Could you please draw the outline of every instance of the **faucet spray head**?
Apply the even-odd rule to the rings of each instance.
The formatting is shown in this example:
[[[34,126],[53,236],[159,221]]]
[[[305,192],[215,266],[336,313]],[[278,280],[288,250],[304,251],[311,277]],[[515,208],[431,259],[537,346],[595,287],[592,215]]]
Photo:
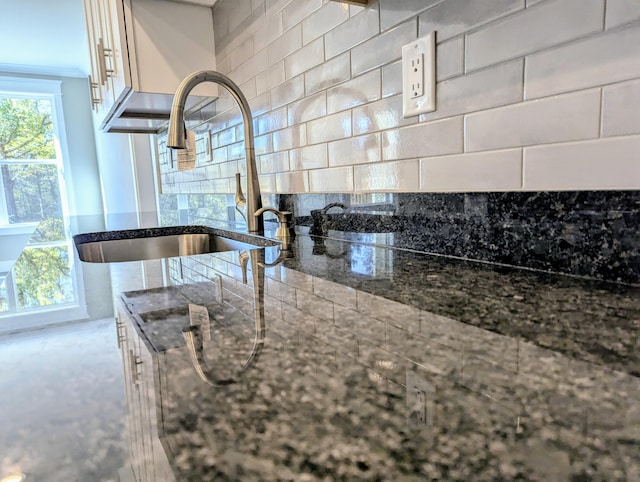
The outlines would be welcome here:
[[[178,87],[173,99],[168,130],[167,147],[174,149],[186,149],[186,133],[185,116],[184,114],[187,97],[192,88],[190,76],[182,81]]]

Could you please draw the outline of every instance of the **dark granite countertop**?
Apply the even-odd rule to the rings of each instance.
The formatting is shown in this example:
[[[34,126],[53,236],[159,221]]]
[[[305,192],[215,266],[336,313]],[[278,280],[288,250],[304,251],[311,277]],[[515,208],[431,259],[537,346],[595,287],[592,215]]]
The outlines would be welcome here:
[[[115,267],[112,275],[121,277],[120,334],[126,333],[123,350],[130,396],[130,425],[143,427],[132,434],[132,465],[140,480],[448,480],[639,480],[640,474],[640,362],[638,332],[640,325],[640,288],[446,258],[339,240],[314,237],[300,232],[287,258],[276,247],[168,259],[165,275],[138,284],[127,275],[127,262]],[[205,306],[210,317],[207,324],[189,317],[189,305]]]
[[[82,264],[87,278],[105,269],[118,306],[117,329],[128,410],[129,462],[135,480],[625,480],[640,480],[640,287],[432,255],[379,246],[394,239],[384,233],[328,231],[329,237],[311,236],[307,227],[299,227],[291,252],[283,252],[266,239],[246,234],[220,222],[210,226],[188,226],[186,232],[215,234],[256,245],[256,249],[112,264]],[[183,228],[171,227],[78,236],[78,242],[185,232]],[[109,446],[119,444],[103,435],[90,463],[110,468]],[[102,404],[94,374],[86,373],[96,391],[95,407],[113,414],[113,406]],[[64,432],[74,425],[51,421],[50,430]],[[122,460],[106,480],[120,480]]]

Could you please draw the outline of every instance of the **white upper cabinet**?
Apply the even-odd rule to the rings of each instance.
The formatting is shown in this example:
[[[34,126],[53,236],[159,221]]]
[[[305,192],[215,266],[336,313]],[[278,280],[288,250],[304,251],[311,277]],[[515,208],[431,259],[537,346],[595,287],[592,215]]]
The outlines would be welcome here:
[[[84,0],[92,69],[91,82],[92,103],[102,129],[108,132],[155,132],[167,122],[173,96],[181,80],[192,72],[199,70],[216,70],[212,10],[210,6],[164,0]],[[187,110],[217,96],[218,88],[213,84],[204,84],[197,87],[187,103]]]

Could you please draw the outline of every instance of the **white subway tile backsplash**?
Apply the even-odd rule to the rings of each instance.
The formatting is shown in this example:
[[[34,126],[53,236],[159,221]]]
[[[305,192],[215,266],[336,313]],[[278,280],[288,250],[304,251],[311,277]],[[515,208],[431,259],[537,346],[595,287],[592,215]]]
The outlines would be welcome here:
[[[606,11],[606,28],[608,29],[628,23],[640,20],[640,2],[637,0],[608,0]]]
[[[273,147],[272,136],[271,134],[267,134],[262,136],[258,136],[254,138],[254,143],[255,151],[256,155],[260,155],[267,154],[273,152]]]
[[[327,95],[325,91],[322,91],[318,93],[304,98],[298,101],[293,103],[288,106],[288,121],[289,125],[299,124],[326,115],[327,111]]]
[[[215,8],[217,69],[235,79],[251,102],[262,192],[437,191],[503,191],[527,189],[590,188],[633,185],[634,166],[627,158],[637,147],[640,123],[640,4],[635,0],[379,0],[364,8],[326,0],[247,0],[237,9],[234,0],[220,0]],[[245,172],[242,118],[233,98],[222,88],[219,98],[189,118],[189,128],[211,132],[212,162],[206,161],[199,142],[199,170],[187,173],[175,172],[168,156],[161,160],[163,192],[234,192],[234,171]],[[433,29],[437,32],[437,111],[407,118],[402,117],[401,46]],[[577,162],[582,149],[593,149],[594,154],[585,156],[584,168]],[[625,168],[631,174],[625,184],[620,179]],[[581,170],[571,184],[572,170]],[[604,168],[612,158],[611,172]]]
[[[219,148],[213,149],[213,162],[216,163],[226,162],[228,158],[227,152],[227,148],[226,147],[223,147]]]
[[[276,193],[304,193],[309,192],[309,179],[307,171],[298,171],[292,172],[279,173],[275,175],[276,189]]]
[[[285,172],[290,170],[289,157],[289,151],[284,151],[261,156],[257,157],[257,163],[260,174],[264,174]]]
[[[490,68],[438,83],[437,88],[437,98],[436,111],[421,115],[420,120],[425,121],[447,117],[514,103],[521,101],[523,94],[523,60],[519,59]]]
[[[529,99],[640,77],[640,25],[593,37],[552,50],[527,57],[525,79],[525,98]]]
[[[600,91],[595,89],[587,91],[526,102],[467,115],[465,121],[466,151],[478,151],[594,138],[599,136],[600,98]]]
[[[288,128],[272,132],[274,150],[279,151],[286,150],[306,145],[306,124],[299,124]]]
[[[348,19],[349,17],[349,8],[347,4],[333,2],[329,2],[309,16],[302,22],[302,26],[303,44],[306,44],[316,39]]]
[[[269,92],[264,92],[262,93],[258,93],[258,95],[252,99],[249,100],[250,109],[253,117],[257,116],[271,110],[271,100]]]
[[[261,73],[256,76],[256,93],[259,95],[265,93],[268,95],[270,94],[269,92],[268,75],[266,71]]]
[[[271,100],[272,108],[276,108],[285,105],[303,97],[304,95],[304,79],[302,75],[291,79],[271,90]]]
[[[381,94],[381,71],[377,69],[331,88],[327,90],[327,112],[330,114],[349,108],[374,101],[380,98]]]
[[[229,10],[229,20],[228,18],[229,30],[230,32],[240,25],[246,18],[250,16],[252,11],[251,6],[251,0],[237,0],[234,4],[234,8]]]
[[[259,73],[256,77],[256,87],[258,93],[266,92],[285,81],[286,79],[284,60],[283,60],[271,65],[266,71]]]
[[[310,95],[314,93],[346,80],[350,78],[350,55],[346,53],[308,71],[304,74],[305,82],[305,89],[306,95]]]
[[[409,18],[414,16],[422,11],[435,5],[443,0],[380,0],[381,9],[380,16],[380,20],[382,31],[386,30]]]
[[[294,149],[290,151],[290,158],[292,170],[316,169],[317,168],[328,167],[327,144],[316,144],[316,145],[304,147],[299,149]]]
[[[455,117],[448,119],[440,120],[418,125],[400,128],[383,132],[382,142],[383,160],[416,158],[459,153],[463,152],[463,117]]]
[[[476,191],[513,191],[521,189],[522,179],[522,154],[521,149],[510,149],[512,150],[496,151],[446,156],[421,159],[421,177],[420,190],[433,192],[438,191],[467,192]]]
[[[356,192],[397,191],[411,192],[420,190],[420,169],[418,160],[409,160],[405,161],[397,161],[372,164],[358,165],[354,166],[354,188]]]
[[[245,154],[245,149],[244,142],[237,142],[228,146],[227,147],[227,160],[234,160],[242,158]]]
[[[277,37],[268,47],[268,57],[270,65],[284,58],[296,50],[302,47],[302,41],[301,26],[299,25]]]
[[[283,20],[283,24],[284,30],[286,30],[301,22],[316,10],[322,6],[322,0],[294,0],[282,10]]]
[[[275,174],[267,174],[265,175],[259,175],[259,182],[260,188],[262,193],[267,194],[273,194],[277,193],[276,187]]]
[[[212,140],[214,148],[225,146],[232,143],[236,142],[237,140],[235,137],[235,128],[231,127],[233,128],[228,128],[212,134]]]
[[[241,64],[230,74],[238,80],[236,81],[241,83],[254,80],[255,76],[261,72],[264,72],[269,66],[269,59],[267,56],[267,49],[263,49],[244,63]]]
[[[310,192],[352,192],[354,179],[353,174],[353,167],[340,167],[308,171],[309,179],[309,188]]]
[[[364,6],[356,5],[349,5],[350,16],[352,17],[364,10],[365,8]]]
[[[439,81],[464,74],[464,37],[458,37],[458,38],[438,44],[436,48],[436,80]]]
[[[603,108],[602,131],[602,136],[613,136],[633,134],[640,134],[640,80],[609,86],[603,89]],[[640,160],[640,151],[638,155]]]
[[[602,30],[604,15],[604,0],[554,0],[501,20],[467,36],[465,61],[467,70],[472,70],[554,46]]]
[[[335,140],[351,136],[351,111],[345,111],[339,113],[330,115],[311,121],[307,123],[307,139],[310,144],[313,144]]]
[[[340,166],[376,162],[381,161],[381,137],[379,133],[357,137],[349,138],[328,143],[328,157],[330,166]]]
[[[220,165],[219,165],[213,164],[215,165],[208,165],[205,169],[205,178],[208,179],[217,178],[221,177],[220,174]]]
[[[404,118],[402,114],[402,97],[397,95],[353,109],[353,134],[355,135],[395,128],[403,126],[416,124],[419,120],[418,116]]]
[[[234,49],[233,54],[229,56],[231,66],[231,70],[235,70],[242,64],[248,60],[253,56],[254,52],[254,43],[253,38],[249,38],[244,41],[236,48]]]
[[[394,61],[402,57],[402,46],[417,38],[417,33],[416,20],[413,19],[400,25],[353,48],[351,52],[351,65],[352,75],[355,76],[372,69]]]
[[[272,16],[268,16],[266,21],[264,23],[254,34],[254,45],[261,47],[269,45],[283,34],[283,27],[282,14],[279,13]]]
[[[325,47],[327,60],[350,49],[356,45],[378,34],[380,29],[379,24],[379,6],[375,4],[363,10],[349,20],[330,31],[325,34]]]
[[[287,126],[287,110],[285,106],[281,108],[262,115],[256,118],[254,123],[256,135],[260,135],[281,129]]]
[[[202,192],[224,193],[228,193],[235,192],[235,183],[232,191],[230,179],[211,179],[203,182],[204,186]]]
[[[231,56],[227,56],[223,58],[216,59],[216,69],[220,72],[226,75],[232,70],[231,65]]]
[[[582,142],[577,142],[524,148],[524,190],[623,189],[637,189],[640,184],[640,163],[637,156],[640,151],[640,136],[629,136]]]
[[[524,0],[486,0],[471,2],[467,0],[447,0],[429,9],[419,17],[419,36],[421,37],[432,31],[437,31],[437,42],[441,42],[471,30],[483,24],[525,8]]]
[[[382,96],[383,98],[402,93],[402,62],[401,60],[382,67]]]
[[[294,77],[324,62],[324,48],[323,39],[321,38],[312,42],[285,58],[285,71],[287,79]]]
[[[276,15],[281,12],[284,8],[295,0],[265,0],[266,15],[269,21],[271,16]]]
[[[250,100],[254,99],[257,95],[256,89],[255,78],[252,78],[246,82],[241,84],[239,86],[241,90],[244,94],[247,99]]]

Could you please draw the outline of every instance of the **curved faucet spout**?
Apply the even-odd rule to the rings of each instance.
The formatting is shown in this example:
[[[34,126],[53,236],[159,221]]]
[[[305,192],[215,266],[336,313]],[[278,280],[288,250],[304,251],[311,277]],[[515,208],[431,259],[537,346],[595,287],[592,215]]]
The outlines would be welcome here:
[[[238,86],[230,79],[217,71],[199,71],[189,75],[179,85],[173,100],[170,118],[167,146],[174,149],[184,149],[186,136],[184,113],[186,101],[189,94],[198,84],[205,82],[211,82],[221,85],[231,94],[238,104],[243,118],[246,156],[247,184],[247,221],[249,233],[264,233],[264,217],[251,215],[262,207],[261,195],[255,157],[252,117],[248,101]]]

